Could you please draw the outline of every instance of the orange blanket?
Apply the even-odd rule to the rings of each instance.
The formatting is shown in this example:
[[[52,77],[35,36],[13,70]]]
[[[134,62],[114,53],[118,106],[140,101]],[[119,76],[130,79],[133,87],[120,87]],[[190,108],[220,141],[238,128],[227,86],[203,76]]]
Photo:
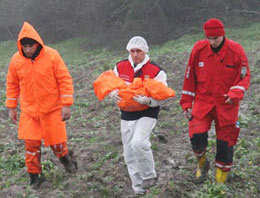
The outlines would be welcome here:
[[[94,83],[94,91],[99,100],[103,100],[112,90],[119,89],[118,95],[121,97],[121,101],[117,103],[120,109],[127,111],[139,111],[147,109],[150,106],[146,105],[142,105],[137,102],[133,100],[133,96],[138,95],[142,95],[146,96],[151,97],[156,100],[164,100],[170,97],[175,97],[175,91],[172,89],[166,86],[161,82],[157,81],[153,79],[145,79],[143,82],[141,78],[135,78],[133,82],[128,86],[122,79],[115,75],[113,71],[109,70],[110,71],[103,72],[97,79]]]

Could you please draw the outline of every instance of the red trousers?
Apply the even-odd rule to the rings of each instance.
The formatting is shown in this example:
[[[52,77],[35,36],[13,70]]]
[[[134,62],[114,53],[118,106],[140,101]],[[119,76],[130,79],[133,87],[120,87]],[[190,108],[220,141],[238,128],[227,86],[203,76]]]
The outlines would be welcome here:
[[[25,140],[25,163],[27,168],[27,172],[32,173],[40,173],[42,172],[41,161],[41,141],[37,140]],[[68,150],[66,142],[63,142],[63,143],[52,145],[50,146],[54,153],[56,157],[60,158],[68,154]]]
[[[240,130],[241,129],[234,124],[225,126],[220,126],[218,121],[218,117],[217,113],[215,109],[214,109],[201,119],[197,119],[195,116],[189,123],[189,134],[190,138],[192,138],[194,134],[199,134],[204,133],[210,129],[212,121],[214,120],[215,124],[216,134],[216,138],[219,140],[223,141],[228,142],[228,146],[232,146],[236,145]]]
[[[197,119],[195,116],[189,123],[189,134],[194,154],[198,157],[201,157],[206,151],[208,140],[208,136],[207,131],[210,129],[212,121],[214,120],[215,124],[217,144],[216,146],[217,150],[215,161],[217,167],[222,169],[224,171],[228,171],[231,169],[233,160],[233,147],[237,142],[240,130],[239,126],[235,124],[230,125],[226,126],[220,126],[218,121],[218,117],[217,113],[215,109],[214,109],[201,119]]]

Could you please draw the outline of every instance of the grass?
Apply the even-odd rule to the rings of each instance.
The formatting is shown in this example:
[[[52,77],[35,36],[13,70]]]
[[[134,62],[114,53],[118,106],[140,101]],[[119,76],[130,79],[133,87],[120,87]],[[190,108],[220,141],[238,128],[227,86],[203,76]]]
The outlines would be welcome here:
[[[259,197],[260,159],[260,140],[259,136],[260,124],[260,114],[258,108],[260,104],[259,86],[260,70],[256,63],[260,59],[259,55],[260,37],[260,23],[242,29],[234,28],[226,28],[227,37],[232,39],[242,44],[250,59],[252,75],[252,83],[257,87],[249,91],[245,97],[247,109],[240,112],[239,120],[241,124],[241,136],[234,150],[234,166],[230,174],[231,180],[227,185],[220,185],[215,183],[215,173],[213,164],[209,173],[209,179],[204,183],[198,186],[189,181],[196,160],[188,148],[190,148],[187,129],[187,122],[183,117],[178,102],[180,95],[181,86],[176,75],[183,75],[178,69],[185,66],[191,49],[196,41],[204,38],[203,33],[186,35],[177,40],[169,41],[162,45],[152,46],[149,54],[152,59],[159,62],[166,69],[170,85],[176,89],[177,94],[176,98],[169,102],[166,108],[162,110],[155,130],[156,134],[152,136],[152,148],[157,160],[156,165],[159,172],[166,175],[162,182],[151,189],[145,197],[162,197],[166,192],[173,196],[193,198],[202,197],[208,198],[237,197]],[[83,197],[87,194],[91,197],[124,197],[123,195],[131,193],[131,186],[123,160],[122,149],[120,142],[119,122],[120,122],[118,110],[110,100],[98,101],[93,92],[92,83],[101,72],[113,68],[116,62],[128,57],[127,51],[120,53],[105,49],[88,50],[86,46],[89,40],[82,38],[75,38],[51,46],[59,51],[67,64],[74,80],[75,90],[75,103],[72,109],[72,117],[68,124],[69,146],[75,148],[79,161],[80,172],[70,178],[62,173],[58,160],[53,160],[53,155],[49,155],[50,150],[45,150],[42,162],[44,172],[54,188],[48,190],[50,194],[54,189],[57,197]],[[4,86],[0,90],[0,142],[0,191],[10,191],[14,185],[22,186],[23,191],[16,194],[16,197],[39,197],[39,194],[27,186],[28,180],[24,164],[23,144],[16,139],[16,127],[7,121],[7,112],[4,106],[5,94]],[[12,41],[0,43],[0,84],[4,85],[8,66],[11,56],[16,50],[16,43]],[[209,141],[208,156],[212,163],[215,157],[215,136],[211,135]],[[169,156],[179,163],[173,168],[164,170],[164,162]],[[167,139],[168,143],[159,143],[157,134],[163,134]],[[173,63],[178,65],[176,70],[172,70]],[[182,142],[181,136],[185,137],[188,142]]]

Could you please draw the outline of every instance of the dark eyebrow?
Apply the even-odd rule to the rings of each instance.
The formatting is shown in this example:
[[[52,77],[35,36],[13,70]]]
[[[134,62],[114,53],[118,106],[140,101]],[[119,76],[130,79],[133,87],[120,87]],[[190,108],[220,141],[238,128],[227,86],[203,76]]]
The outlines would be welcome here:
[[[32,47],[32,46],[36,44],[35,43],[33,44],[27,44],[21,45],[25,47],[27,46]]]
[[[214,39],[214,40],[220,37],[207,37],[207,39]]]

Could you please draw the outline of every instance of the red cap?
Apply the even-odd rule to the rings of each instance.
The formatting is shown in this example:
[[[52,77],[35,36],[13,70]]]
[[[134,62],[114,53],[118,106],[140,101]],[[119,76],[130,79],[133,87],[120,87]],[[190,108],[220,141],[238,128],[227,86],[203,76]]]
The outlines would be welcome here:
[[[219,19],[213,18],[211,19],[210,19],[203,25],[204,31],[206,37],[214,37],[223,36],[225,35],[224,26],[222,22]]]

